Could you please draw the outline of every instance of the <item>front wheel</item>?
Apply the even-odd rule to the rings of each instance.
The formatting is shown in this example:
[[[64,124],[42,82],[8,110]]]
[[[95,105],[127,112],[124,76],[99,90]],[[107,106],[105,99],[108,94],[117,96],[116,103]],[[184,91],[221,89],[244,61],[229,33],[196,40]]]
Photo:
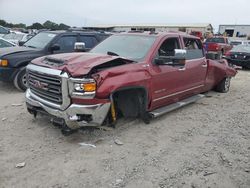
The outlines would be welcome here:
[[[16,88],[22,91],[25,91],[27,88],[27,83],[26,70],[26,66],[24,67],[22,67],[16,75],[14,79],[14,84]]]
[[[222,93],[227,93],[229,91],[231,78],[229,77],[224,78],[216,87],[215,90]]]

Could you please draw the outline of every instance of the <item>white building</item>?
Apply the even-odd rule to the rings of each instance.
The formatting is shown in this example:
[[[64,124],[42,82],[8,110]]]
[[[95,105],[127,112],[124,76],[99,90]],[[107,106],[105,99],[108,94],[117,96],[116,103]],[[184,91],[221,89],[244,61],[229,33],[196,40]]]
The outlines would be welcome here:
[[[250,25],[219,25],[219,33],[221,34],[225,34],[225,33],[230,37],[245,37],[250,36]]]
[[[213,33],[213,29],[212,25],[208,23],[203,23],[205,24],[130,24],[110,25],[99,25],[88,27],[84,27],[82,28],[88,29],[101,30],[115,32],[122,32],[143,30],[144,31],[150,31],[152,30],[156,32],[165,31],[180,31],[190,33],[193,31],[203,32],[201,33],[204,35],[208,33]]]

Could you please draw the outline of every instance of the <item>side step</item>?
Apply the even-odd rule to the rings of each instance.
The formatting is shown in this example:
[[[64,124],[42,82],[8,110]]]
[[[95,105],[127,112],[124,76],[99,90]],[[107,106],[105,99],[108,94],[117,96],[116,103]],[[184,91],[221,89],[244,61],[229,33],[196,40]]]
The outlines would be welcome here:
[[[190,97],[178,102],[171,104],[167,106],[162,107],[150,112],[149,112],[152,116],[153,117],[158,117],[164,114],[179,108],[183,106],[185,106],[191,103],[193,103],[202,98],[206,96],[205,95],[199,94],[197,95],[193,95],[195,96]]]

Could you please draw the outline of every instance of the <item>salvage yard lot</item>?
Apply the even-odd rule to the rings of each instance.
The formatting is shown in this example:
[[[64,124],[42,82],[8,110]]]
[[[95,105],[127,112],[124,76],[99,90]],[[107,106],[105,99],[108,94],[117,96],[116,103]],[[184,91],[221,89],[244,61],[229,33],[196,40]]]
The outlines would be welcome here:
[[[250,187],[250,71],[240,71],[232,81],[229,93],[224,94],[213,92],[206,93],[207,97],[193,104],[165,115],[152,121],[148,126],[139,120],[120,120],[116,129],[107,131],[96,129],[87,129],[64,138],[60,130],[52,125],[48,118],[39,116],[35,119],[26,112],[24,94],[18,91],[13,87],[5,83],[0,83],[0,187],[107,187],[200,187]],[[79,143],[95,144],[97,148],[86,146],[80,146]],[[25,167],[16,169],[16,163],[25,162]],[[115,143],[116,138],[123,143]]]

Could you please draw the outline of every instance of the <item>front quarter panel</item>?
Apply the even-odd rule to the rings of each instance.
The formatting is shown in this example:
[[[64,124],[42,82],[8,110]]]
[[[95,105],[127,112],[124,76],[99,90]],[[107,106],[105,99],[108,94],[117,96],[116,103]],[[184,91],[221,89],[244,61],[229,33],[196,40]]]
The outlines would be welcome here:
[[[148,65],[147,67],[145,63],[137,63],[133,64],[129,64],[114,68],[103,71],[97,74],[99,75],[97,79],[97,90],[96,97],[99,98],[109,98],[110,94],[117,90],[124,88],[135,87],[142,87],[148,90],[151,77],[148,71]]]

